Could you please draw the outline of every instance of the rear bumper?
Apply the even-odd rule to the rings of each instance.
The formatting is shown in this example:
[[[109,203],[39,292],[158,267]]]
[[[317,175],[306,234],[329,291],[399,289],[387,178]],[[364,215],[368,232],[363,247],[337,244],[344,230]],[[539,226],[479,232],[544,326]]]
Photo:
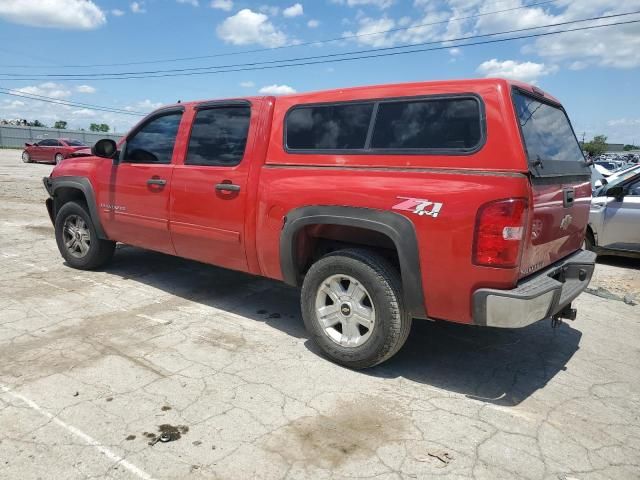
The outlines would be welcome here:
[[[544,270],[523,280],[513,290],[479,289],[473,293],[473,315],[475,324],[485,326],[507,328],[519,328],[527,326],[540,320],[550,318],[572,302],[588,285],[592,277],[595,266],[596,253],[580,250]]]

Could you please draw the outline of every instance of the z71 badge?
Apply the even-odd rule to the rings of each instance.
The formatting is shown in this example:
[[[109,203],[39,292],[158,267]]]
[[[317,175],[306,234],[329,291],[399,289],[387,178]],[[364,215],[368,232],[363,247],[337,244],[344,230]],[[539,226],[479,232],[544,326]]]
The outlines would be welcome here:
[[[443,203],[434,202],[424,199],[404,197],[396,197],[404,201],[397,204],[392,207],[393,210],[407,211],[422,216],[426,215],[435,218],[438,216],[443,206]]]

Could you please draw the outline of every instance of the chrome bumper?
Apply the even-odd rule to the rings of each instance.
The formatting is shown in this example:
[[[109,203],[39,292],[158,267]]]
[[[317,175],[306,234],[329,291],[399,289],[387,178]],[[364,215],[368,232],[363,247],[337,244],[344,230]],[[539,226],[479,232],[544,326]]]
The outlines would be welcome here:
[[[550,318],[572,302],[588,285],[592,277],[595,266],[596,253],[581,250],[551,266],[523,280],[513,290],[479,289],[473,293],[473,315],[475,324],[485,326],[507,328],[519,328],[527,326],[540,320]]]

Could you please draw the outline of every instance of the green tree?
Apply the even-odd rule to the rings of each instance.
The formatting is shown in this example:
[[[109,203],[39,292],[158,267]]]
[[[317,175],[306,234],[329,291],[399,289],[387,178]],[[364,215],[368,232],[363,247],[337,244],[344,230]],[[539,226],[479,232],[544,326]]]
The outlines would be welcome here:
[[[67,125],[67,122],[65,121],[56,121],[53,128],[60,129],[66,129]]]
[[[96,132],[100,131],[100,125],[96,123],[91,123],[90,126],[90,131],[92,131]]]
[[[38,120],[36,119],[29,125],[36,127],[46,127],[46,125],[45,125]]]
[[[110,128],[109,125],[103,123],[99,125],[99,131],[102,132],[109,132]]]
[[[623,150],[626,151],[635,150],[640,149],[640,146],[635,145],[631,144],[626,144],[628,145],[624,145]]]
[[[592,140],[584,145],[584,150],[588,152],[592,156],[598,156],[605,152],[607,148],[606,140],[607,142],[607,137],[603,135],[596,135]]]

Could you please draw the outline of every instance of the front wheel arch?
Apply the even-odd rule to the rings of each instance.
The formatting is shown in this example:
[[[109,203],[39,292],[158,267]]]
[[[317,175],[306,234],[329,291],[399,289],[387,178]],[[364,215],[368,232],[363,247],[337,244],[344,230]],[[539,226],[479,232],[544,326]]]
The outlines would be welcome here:
[[[97,232],[98,237],[102,239],[109,239],[102,226],[98,212],[98,208],[93,188],[88,178],[84,177],[75,177],[69,176],[67,177],[56,177],[51,179],[51,186],[50,190],[53,200],[53,219],[64,204],[70,201],[79,199],[85,203]]]

